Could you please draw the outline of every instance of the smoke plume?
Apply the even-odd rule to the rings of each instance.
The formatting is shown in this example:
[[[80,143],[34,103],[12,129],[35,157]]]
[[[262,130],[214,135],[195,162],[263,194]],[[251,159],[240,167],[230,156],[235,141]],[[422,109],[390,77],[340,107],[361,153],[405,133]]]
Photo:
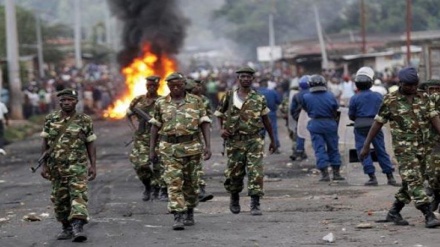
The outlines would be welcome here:
[[[143,45],[148,42],[151,46],[152,52],[159,55],[164,53],[168,55],[174,55],[178,53],[183,44],[184,39],[186,35],[186,28],[189,23],[188,19],[184,17],[178,7],[176,0],[108,0],[109,6],[113,14],[123,22],[123,33],[122,42],[123,48],[118,55],[118,61],[122,67],[129,65],[133,60],[141,54]]]

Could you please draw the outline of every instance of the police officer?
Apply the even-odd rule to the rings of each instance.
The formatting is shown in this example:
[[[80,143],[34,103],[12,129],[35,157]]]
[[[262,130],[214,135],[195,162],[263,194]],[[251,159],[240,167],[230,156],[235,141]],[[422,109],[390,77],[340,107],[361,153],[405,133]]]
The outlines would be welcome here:
[[[142,200],[146,201],[150,200],[153,185],[154,191],[153,195],[156,200],[159,196],[159,192],[161,192],[160,199],[166,201],[168,200],[165,183],[161,178],[161,174],[163,171],[158,159],[154,161],[151,168],[149,161],[150,130],[151,124],[147,122],[151,119],[145,119],[141,112],[145,113],[146,117],[151,118],[155,102],[158,97],[158,91],[160,80],[159,76],[152,75],[146,78],[146,85],[147,93],[136,97],[132,100],[127,110],[127,117],[132,124],[132,117],[136,117],[138,121],[138,127],[133,136],[133,146],[129,158],[139,179],[143,184],[145,188],[143,193]]]
[[[264,127],[268,133],[271,141],[269,147],[270,154],[274,152],[276,148],[275,142],[268,114],[270,111],[267,106],[265,98],[261,95],[251,88],[255,72],[252,68],[245,67],[236,70],[239,87],[235,90],[227,92],[223,97],[214,115],[219,118],[221,127],[221,137],[226,140],[226,151],[228,160],[224,185],[227,192],[231,194],[230,201],[230,211],[235,214],[240,213],[241,209],[239,201],[239,193],[244,189],[243,181],[247,171],[248,177],[248,194],[251,198],[251,215],[261,215],[260,204],[260,197],[264,196],[263,187],[263,155],[264,141],[259,134],[260,130]]]
[[[72,89],[65,89],[57,93],[61,110],[54,111],[46,116],[44,126],[41,135],[43,137],[42,150],[46,152],[50,152],[48,161],[43,166],[41,174],[43,178],[50,180],[52,183],[52,189],[51,200],[54,205],[55,216],[58,221],[62,223],[62,231],[57,237],[58,240],[72,239],[73,242],[82,242],[87,240],[87,236],[83,230],[83,225],[89,221],[88,202],[88,189],[87,182],[96,178],[96,151],[94,142],[97,138],[93,131],[93,125],[92,120],[88,115],[76,112],[75,108],[78,102],[78,92]]]
[[[386,95],[373,124],[369,132],[359,156],[361,160],[365,159],[369,153],[370,144],[381,128],[386,122],[390,122],[393,145],[396,158],[399,164],[399,172],[402,179],[402,186],[395,195],[395,200],[386,217],[385,221],[393,222],[398,225],[408,225],[408,222],[402,218],[400,212],[404,206],[413,200],[417,209],[418,209],[425,215],[425,227],[430,228],[440,226],[440,222],[432,212],[429,198],[426,193],[423,186],[426,162],[426,158],[429,148],[425,145],[429,144],[429,138],[431,127],[431,123],[438,132],[440,132],[440,122],[438,113],[432,105],[427,94],[417,91],[419,80],[416,69],[412,67],[408,67],[400,70],[398,74],[399,82],[399,89]]]
[[[383,98],[381,94],[371,91],[374,75],[374,71],[369,67],[362,67],[357,71],[355,79],[355,84],[359,92],[350,99],[349,109],[348,113],[350,120],[354,121],[354,132],[356,149],[359,154],[363,146],[366,137],[382,102]],[[395,186],[397,183],[393,176],[394,168],[386,151],[383,132],[380,130],[372,142],[378,161],[383,173],[386,174],[388,180],[388,184]],[[368,175],[370,179],[364,184],[367,186],[377,186],[378,182],[375,173],[375,168],[370,154],[362,162],[364,173]]]
[[[167,96],[157,99],[155,105],[153,115],[151,120],[150,159],[155,159],[157,155],[155,147],[159,139],[159,151],[165,170],[163,175],[167,184],[169,200],[168,205],[168,210],[174,214],[174,219],[173,230],[183,230],[185,225],[187,226],[194,225],[194,209],[198,203],[198,182],[197,171],[201,156],[203,154],[205,161],[211,157],[209,125],[211,121],[207,115],[203,103],[200,98],[192,94],[185,92],[185,86],[186,80],[182,74],[176,72],[169,75],[166,79],[170,92]],[[201,129],[204,139],[204,146],[199,137]]]
[[[300,91],[293,96],[290,106],[290,113],[293,119],[298,122],[301,110],[303,109],[303,96],[307,93],[309,93],[309,84],[308,84],[310,77],[309,75],[305,75],[300,78],[298,82],[300,90]],[[305,152],[305,138],[299,137],[297,133],[299,132],[297,130],[296,133],[296,147],[293,155],[289,157],[293,160],[301,161],[302,160],[307,159],[307,155]]]
[[[328,168],[331,165],[333,173],[333,180],[346,180],[340,174],[341,158],[338,145],[338,124],[336,120],[337,115],[338,105],[336,98],[332,93],[327,91],[326,82],[325,78],[320,75],[312,75],[309,81],[310,93],[303,95],[303,107],[310,119],[307,126],[311,136],[312,145],[315,153],[317,167],[321,172],[321,179],[318,181],[326,182],[330,181],[330,178]]]

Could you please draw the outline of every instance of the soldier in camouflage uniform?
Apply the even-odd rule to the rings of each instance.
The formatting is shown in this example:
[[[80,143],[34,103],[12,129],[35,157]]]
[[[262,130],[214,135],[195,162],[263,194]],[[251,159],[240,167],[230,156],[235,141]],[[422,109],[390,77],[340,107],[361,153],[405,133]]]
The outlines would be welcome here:
[[[168,187],[168,193],[169,197],[168,210],[174,214],[174,219],[173,230],[183,230],[185,225],[189,226],[194,224],[194,209],[198,203],[198,178],[197,173],[202,153],[205,160],[211,158],[210,143],[210,120],[200,98],[192,94],[185,92],[185,78],[179,73],[172,73],[166,79],[170,90],[170,94],[157,100],[154,107],[153,118],[149,121],[152,125],[151,131],[150,152],[150,159],[154,159],[157,155],[155,149],[156,143],[160,140],[158,148],[165,170],[163,175]],[[201,129],[205,143],[204,148],[199,136]]]
[[[260,130],[264,127],[267,131],[271,140],[269,148],[270,153],[274,152],[276,148],[275,142],[268,115],[269,111],[264,96],[259,94],[254,90],[251,87],[255,71],[251,68],[245,67],[236,71],[240,86],[237,90],[227,92],[222,99],[220,104],[214,115],[220,119],[221,131],[221,135],[226,141],[226,151],[228,159],[227,169],[225,171],[225,180],[224,185],[227,192],[231,194],[230,201],[230,211],[235,214],[239,213],[241,209],[239,202],[239,193],[244,189],[243,181],[247,171],[248,174],[248,194],[251,198],[251,215],[261,215],[260,204],[260,197],[264,196],[263,187],[263,153],[264,141],[259,134]]]
[[[50,152],[48,160],[44,165],[41,173],[42,177],[51,181],[52,185],[51,201],[54,205],[55,216],[58,221],[62,223],[62,232],[58,234],[57,239],[61,240],[73,238],[73,242],[82,242],[88,239],[83,230],[83,225],[89,221],[89,215],[87,206],[88,202],[88,193],[87,180],[93,180],[96,176],[96,151],[94,143],[96,136],[93,131],[92,119],[88,116],[82,113],[77,113],[75,109],[78,99],[78,93],[71,89],[66,89],[56,93],[59,100],[61,110],[55,111],[46,116],[43,130],[41,134],[43,138],[42,149],[43,152]],[[88,166],[88,159],[90,163]]]
[[[425,191],[423,186],[426,163],[426,157],[429,152],[429,147],[425,146],[429,143],[429,134],[432,123],[436,130],[440,131],[440,122],[438,114],[431,103],[427,94],[422,92],[417,91],[419,79],[415,68],[409,67],[400,70],[398,74],[399,80],[399,89],[395,92],[385,95],[383,102],[365,141],[362,149],[359,155],[361,160],[365,158],[369,152],[371,142],[384,124],[389,121],[390,123],[394,151],[399,165],[399,170],[402,180],[402,186],[396,194],[394,203],[387,215],[386,221],[393,222],[398,225],[408,225],[408,222],[401,217],[400,212],[404,206],[413,200],[417,209],[418,209],[425,215],[425,227],[430,228],[440,226],[440,222],[432,212],[429,199]]]
[[[139,179],[143,184],[145,188],[143,195],[142,200],[146,201],[150,200],[150,198],[152,187],[154,188],[153,196],[156,200],[159,196],[160,191],[160,201],[167,201],[168,199],[166,185],[161,176],[163,172],[163,168],[160,163],[160,159],[154,161],[151,168],[149,161],[150,129],[151,125],[147,122],[151,119],[143,119],[141,115],[133,111],[136,108],[144,112],[147,116],[151,118],[155,100],[159,97],[157,91],[159,87],[160,77],[152,75],[146,78],[146,83],[147,93],[136,97],[132,100],[127,111],[127,117],[131,124],[132,122],[132,117],[135,115],[139,123],[138,128],[135,132],[133,138],[133,147],[129,158]]]
[[[439,206],[440,200],[440,135],[437,134],[436,130],[432,127],[430,134],[430,145],[428,145],[429,150],[429,154],[426,159],[427,160],[426,167],[426,176],[433,197],[431,203],[431,208],[433,212],[437,210]],[[428,80],[428,81],[421,83],[419,87],[420,90],[429,94],[431,98],[436,111],[440,111],[440,80]]]
[[[204,85],[202,80],[196,80],[198,79],[187,82],[186,88],[188,92],[200,97],[206,110],[207,114],[207,115],[211,120],[212,118],[212,112],[211,108],[210,101],[204,94],[203,96],[204,90]],[[205,187],[206,189],[206,183],[203,178],[204,174],[203,167],[203,159],[201,159],[200,162],[198,169],[199,187],[199,201],[201,202],[205,202],[210,200],[214,198],[215,197],[211,194],[206,192]]]

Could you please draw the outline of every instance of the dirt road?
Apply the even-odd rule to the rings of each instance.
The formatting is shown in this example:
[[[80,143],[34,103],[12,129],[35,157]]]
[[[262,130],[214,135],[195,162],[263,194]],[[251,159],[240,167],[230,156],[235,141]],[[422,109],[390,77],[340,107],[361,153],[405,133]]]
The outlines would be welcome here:
[[[241,193],[242,214],[234,215],[228,209],[229,198],[223,187],[223,172],[226,160],[221,155],[221,140],[214,130],[213,137],[213,158],[205,164],[207,189],[216,196],[212,201],[201,203],[195,213],[196,225],[181,231],[172,231],[173,216],[167,213],[166,203],[158,201],[143,202],[141,198],[142,186],[136,177],[128,160],[129,147],[124,147],[124,141],[130,141],[130,131],[123,121],[95,121],[95,127],[98,137],[98,178],[90,184],[90,208],[92,220],[85,228],[90,239],[81,246],[264,246],[413,246],[440,246],[440,229],[424,229],[424,216],[411,205],[404,208],[402,214],[410,222],[410,226],[399,227],[391,224],[375,223],[375,220],[384,218],[397,188],[386,185],[385,175],[377,173],[380,185],[376,187],[366,187],[362,185],[366,179],[359,164],[344,165],[343,174],[349,179],[343,183],[319,183],[312,158],[302,162],[291,162],[289,158],[291,145],[284,126],[280,123],[280,138],[282,145],[282,154],[270,155],[265,158],[265,171],[268,176],[265,185],[265,196],[261,201],[263,216],[250,216],[249,211],[249,200],[245,191]],[[36,135],[22,142],[14,143],[7,147],[8,156],[0,158],[0,246],[79,246],[68,241],[57,241],[54,237],[60,229],[53,216],[52,206],[49,199],[50,184],[38,175],[30,173],[29,166],[37,159],[40,147],[40,138]],[[42,220],[31,222],[22,219],[32,213]],[[332,232],[335,241],[331,244],[322,238]]]

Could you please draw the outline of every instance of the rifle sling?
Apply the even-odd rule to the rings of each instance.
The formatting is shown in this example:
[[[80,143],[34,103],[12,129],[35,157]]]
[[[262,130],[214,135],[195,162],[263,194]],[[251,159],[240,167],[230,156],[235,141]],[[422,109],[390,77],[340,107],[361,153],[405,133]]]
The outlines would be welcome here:
[[[73,120],[76,116],[76,112],[75,112],[68,121],[64,124],[60,130],[60,131],[57,136],[56,136],[52,145],[49,149],[48,152],[48,154],[52,153],[53,150],[56,144],[67,129],[69,125],[73,122]]]

